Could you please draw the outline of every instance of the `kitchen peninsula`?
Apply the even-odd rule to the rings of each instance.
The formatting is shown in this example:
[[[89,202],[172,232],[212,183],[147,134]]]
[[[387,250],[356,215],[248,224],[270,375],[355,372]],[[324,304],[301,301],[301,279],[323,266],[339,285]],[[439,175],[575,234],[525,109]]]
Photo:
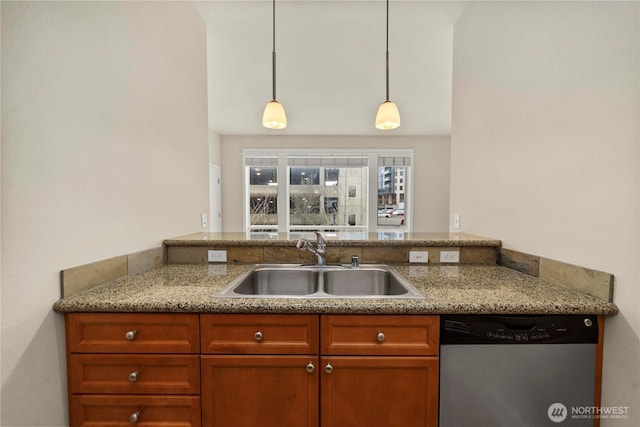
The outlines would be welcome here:
[[[138,274],[125,276],[58,300],[53,309],[65,313],[67,339],[70,424],[77,427],[94,421],[111,422],[173,421],[175,425],[318,426],[344,425],[350,419],[359,420],[359,425],[382,425],[389,416],[407,426],[438,426],[440,314],[597,315],[601,333],[603,316],[617,314],[617,307],[609,301],[498,264],[513,265],[527,271],[544,260],[501,251],[501,241],[468,235],[443,233],[400,236],[373,235],[364,240],[327,235],[326,259],[329,264],[350,264],[354,255],[364,264],[388,264],[424,298],[319,298],[291,297],[229,298],[219,295],[229,284],[260,263],[306,264],[315,262],[314,255],[296,248],[296,240],[276,234],[269,239],[253,239],[241,234],[199,233],[164,241],[165,263]],[[227,262],[207,263],[208,250],[225,251]],[[410,251],[428,252],[428,263],[408,263]],[[459,263],[440,262],[443,251],[456,253]],[[602,338],[600,334],[595,375],[601,376]],[[382,407],[402,409],[399,413],[374,411]],[[600,379],[596,380],[596,406],[599,402]]]

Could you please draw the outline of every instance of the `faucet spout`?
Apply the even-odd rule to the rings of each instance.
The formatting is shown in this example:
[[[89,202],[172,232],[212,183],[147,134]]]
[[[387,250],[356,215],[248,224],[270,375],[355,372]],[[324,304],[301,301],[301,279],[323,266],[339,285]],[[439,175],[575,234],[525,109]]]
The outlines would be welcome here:
[[[316,245],[314,248],[313,244],[306,239],[302,238],[297,241],[296,247],[301,250],[306,250],[312,253],[317,257],[317,266],[325,266],[326,264],[325,252],[326,246],[326,242],[322,235],[318,231],[314,231],[316,238]]]

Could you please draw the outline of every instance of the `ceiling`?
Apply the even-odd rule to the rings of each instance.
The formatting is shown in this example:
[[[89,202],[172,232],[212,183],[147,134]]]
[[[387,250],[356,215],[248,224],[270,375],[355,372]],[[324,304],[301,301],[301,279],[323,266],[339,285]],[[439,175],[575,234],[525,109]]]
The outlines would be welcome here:
[[[385,1],[278,0],[276,7],[277,99],[285,106],[289,127],[276,131],[261,127],[261,117],[264,106],[271,98],[272,4],[269,0],[245,1],[216,1],[195,1],[195,6],[207,26],[209,125],[217,134],[362,135],[438,135],[451,134],[451,99],[453,26],[469,2],[447,1],[411,1],[391,0],[389,16],[390,97],[399,107],[402,123],[400,128],[390,131],[381,131],[374,128],[374,120],[378,105],[385,100]]]

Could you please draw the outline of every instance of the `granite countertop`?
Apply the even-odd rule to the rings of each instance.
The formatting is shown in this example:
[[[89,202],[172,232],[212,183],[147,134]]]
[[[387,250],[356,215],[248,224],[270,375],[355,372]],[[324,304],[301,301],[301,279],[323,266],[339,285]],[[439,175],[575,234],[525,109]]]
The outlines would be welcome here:
[[[468,246],[481,247],[500,247],[502,241],[463,233],[409,233],[392,231],[374,233],[342,232],[335,233],[327,232],[322,233],[327,243],[332,246],[374,246],[378,247],[393,246],[425,246],[464,247]],[[297,239],[302,236],[312,236],[312,231],[306,233],[259,233],[251,234],[239,232],[230,232],[218,233],[202,232],[164,240],[164,246],[291,246],[295,246]]]
[[[500,314],[617,314],[618,310],[615,305],[590,296],[504,267],[492,265],[398,265],[392,267],[424,295],[424,299],[347,298],[343,299],[297,298],[222,298],[216,295],[231,281],[250,268],[251,264],[167,264],[142,273],[113,281],[56,302],[53,309],[62,312],[183,312],[206,313],[341,313],[364,314],[437,314],[451,313]]]

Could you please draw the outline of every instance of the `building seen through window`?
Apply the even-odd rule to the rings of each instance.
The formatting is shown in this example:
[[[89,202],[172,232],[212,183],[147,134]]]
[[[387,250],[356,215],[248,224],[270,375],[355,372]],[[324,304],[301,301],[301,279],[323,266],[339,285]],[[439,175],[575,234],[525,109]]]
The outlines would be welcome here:
[[[272,155],[244,155],[247,184],[245,190],[247,231],[255,233],[286,232],[306,232],[310,230],[367,232],[379,229],[393,229],[408,232],[406,208],[412,152],[405,151],[391,156],[387,155],[390,150],[386,150],[384,158],[376,153],[341,154],[333,152],[325,155],[315,153],[307,156],[296,153],[276,153]],[[289,177],[284,184],[278,181],[279,176]],[[279,213],[279,207],[289,211]]]

